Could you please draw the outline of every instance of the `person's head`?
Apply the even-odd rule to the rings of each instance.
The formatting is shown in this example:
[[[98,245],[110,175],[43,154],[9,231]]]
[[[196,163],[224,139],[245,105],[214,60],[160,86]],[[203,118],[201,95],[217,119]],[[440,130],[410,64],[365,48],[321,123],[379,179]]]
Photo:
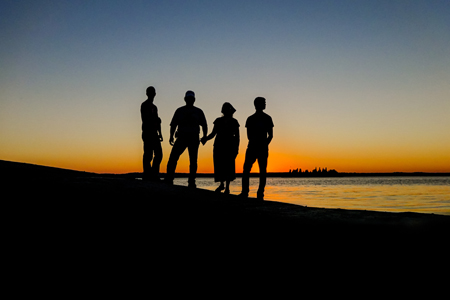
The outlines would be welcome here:
[[[222,107],[221,113],[222,112],[224,116],[232,116],[236,110],[230,103],[226,102],[225,102]]]
[[[154,87],[153,86],[149,86],[146,90],[146,94],[149,99],[153,99],[155,97],[156,93],[156,91]]]
[[[257,97],[256,99],[255,97],[254,104],[255,108],[257,111],[261,111],[265,109],[266,107],[266,99],[262,97]]]
[[[186,105],[190,106],[194,106],[193,105],[195,101],[195,93],[192,91],[188,90],[185,95],[184,99],[186,103]]]

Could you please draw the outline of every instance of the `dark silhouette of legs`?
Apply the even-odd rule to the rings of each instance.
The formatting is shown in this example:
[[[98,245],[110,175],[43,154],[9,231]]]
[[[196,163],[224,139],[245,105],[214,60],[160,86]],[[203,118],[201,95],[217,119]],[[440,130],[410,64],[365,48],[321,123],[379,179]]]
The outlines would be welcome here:
[[[220,187],[216,188],[215,192],[219,192],[219,193],[223,190],[225,189],[224,182],[222,181],[219,186]]]
[[[162,160],[162,154],[163,156],[161,144],[158,137],[154,138],[147,138],[144,140],[144,144],[143,165],[144,179],[155,179],[155,180],[159,179],[160,164]],[[151,163],[153,159],[153,165]]]
[[[172,149],[168,162],[167,167],[167,175],[166,179],[169,183],[173,181],[176,168],[178,160],[182,153],[188,148],[190,164],[189,168],[190,170],[189,179],[188,181],[190,186],[194,187],[197,169],[198,150],[199,144],[199,138],[191,138],[179,137],[175,142]]]
[[[230,182],[228,179],[226,182],[226,185],[224,193],[226,194],[230,194]]]
[[[190,187],[195,187],[195,182],[198,165],[197,160],[198,162],[198,152],[199,144],[200,142],[198,138],[196,139],[190,139],[187,144],[189,144],[187,146],[189,154],[189,162],[190,160],[189,170],[190,170],[188,182]]]
[[[177,163],[179,158],[184,151],[186,149],[187,145],[183,145],[178,138],[174,144],[174,145],[170,154],[167,166],[166,181],[170,182],[169,183],[173,182],[175,170],[176,170]]]
[[[252,154],[254,153],[248,149],[247,149],[243,168],[242,183],[242,191],[241,195],[247,197],[248,197],[249,189],[249,176],[251,169],[253,165],[256,160],[256,156]]]
[[[154,154],[152,168],[152,176],[153,176],[158,179],[159,179],[160,167],[163,155],[161,144],[159,141],[155,146],[154,150]]]
[[[219,186],[215,191],[220,193],[220,192],[224,190],[225,195],[226,194],[230,194],[230,180],[225,180],[227,181],[221,181],[220,185]],[[224,182],[226,182],[226,187],[224,183]]]
[[[144,146],[143,163],[143,172],[144,177],[148,177],[151,172],[151,163],[153,156],[153,152],[151,149],[151,147],[147,146],[148,144],[144,142]]]
[[[256,150],[251,148],[247,148],[243,169],[242,184],[242,191],[241,196],[248,197],[249,189],[249,175],[251,170],[254,163],[258,160],[258,164],[260,169],[260,177],[259,188],[257,194],[257,198],[263,199],[264,195],[264,191],[266,183],[267,172],[267,168],[268,150]]]
[[[266,183],[267,173],[267,166],[268,152],[267,154],[261,153],[262,154],[258,156],[258,163],[260,171],[260,176],[259,187],[257,193],[257,198],[259,199],[263,199],[264,197],[264,192]]]

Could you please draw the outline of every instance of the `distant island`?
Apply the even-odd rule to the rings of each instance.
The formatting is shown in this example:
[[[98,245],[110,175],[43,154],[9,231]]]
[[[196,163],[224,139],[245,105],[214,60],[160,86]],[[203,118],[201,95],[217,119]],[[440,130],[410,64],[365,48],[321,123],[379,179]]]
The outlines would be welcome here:
[[[339,176],[340,173],[334,169],[328,170],[328,168],[326,167],[317,169],[317,167],[311,171],[307,169],[303,171],[301,171],[303,170],[298,168],[293,170],[289,170],[289,177],[334,177]]]

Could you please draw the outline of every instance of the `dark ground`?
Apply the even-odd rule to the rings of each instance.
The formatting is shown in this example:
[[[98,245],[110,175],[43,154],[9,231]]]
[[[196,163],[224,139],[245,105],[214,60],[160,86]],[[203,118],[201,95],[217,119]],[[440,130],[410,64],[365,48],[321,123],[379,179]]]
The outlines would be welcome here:
[[[438,268],[447,260],[450,217],[430,214],[400,213],[314,208],[268,201],[259,202],[254,199],[242,200],[234,195],[217,194],[211,191],[117,177],[10,162],[0,161],[7,246],[13,253],[22,257],[21,262],[42,267],[48,263],[57,270],[59,261],[62,268],[83,266],[91,270],[93,266],[101,266],[102,271],[127,266],[142,267],[152,273],[157,271],[166,276],[175,269],[185,272],[198,268],[217,274],[217,270],[251,266],[252,272],[264,271],[269,266],[287,268],[294,265],[306,268],[317,266],[316,270],[343,268],[366,273],[368,264],[373,268],[380,264],[385,267],[401,264],[413,268],[420,261],[433,261],[433,266]]]

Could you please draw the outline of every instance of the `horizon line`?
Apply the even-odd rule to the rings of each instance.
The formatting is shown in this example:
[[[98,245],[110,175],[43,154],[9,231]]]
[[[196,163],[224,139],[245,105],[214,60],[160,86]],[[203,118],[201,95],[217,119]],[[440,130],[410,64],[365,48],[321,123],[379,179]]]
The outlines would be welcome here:
[[[450,171],[438,172],[414,171],[409,172],[407,171],[373,172],[375,171],[363,172],[358,172],[354,171],[348,172],[341,172],[336,170],[336,173],[318,173],[320,172],[315,173],[311,171],[307,173],[293,173],[288,171],[276,172],[267,172],[267,175],[274,175],[278,174],[283,175],[290,175],[290,177],[336,177],[340,175],[380,175],[393,175],[397,174],[410,175],[418,175],[422,174],[427,175],[437,175],[450,176]],[[139,174],[144,173],[140,171],[120,173],[102,172],[95,172],[52,166],[48,165],[44,165],[33,163],[16,161],[6,160],[0,159],[0,161],[13,163],[33,165],[38,166],[52,168],[57,168],[57,169],[74,171],[104,175],[122,175]],[[210,173],[197,173],[198,176],[213,176],[214,172]],[[176,175],[188,175],[188,172],[175,172]],[[257,175],[260,173],[258,172],[250,172],[250,174]],[[242,172],[236,174],[236,176],[242,176]],[[160,172],[160,174],[166,174],[166,172]]]

